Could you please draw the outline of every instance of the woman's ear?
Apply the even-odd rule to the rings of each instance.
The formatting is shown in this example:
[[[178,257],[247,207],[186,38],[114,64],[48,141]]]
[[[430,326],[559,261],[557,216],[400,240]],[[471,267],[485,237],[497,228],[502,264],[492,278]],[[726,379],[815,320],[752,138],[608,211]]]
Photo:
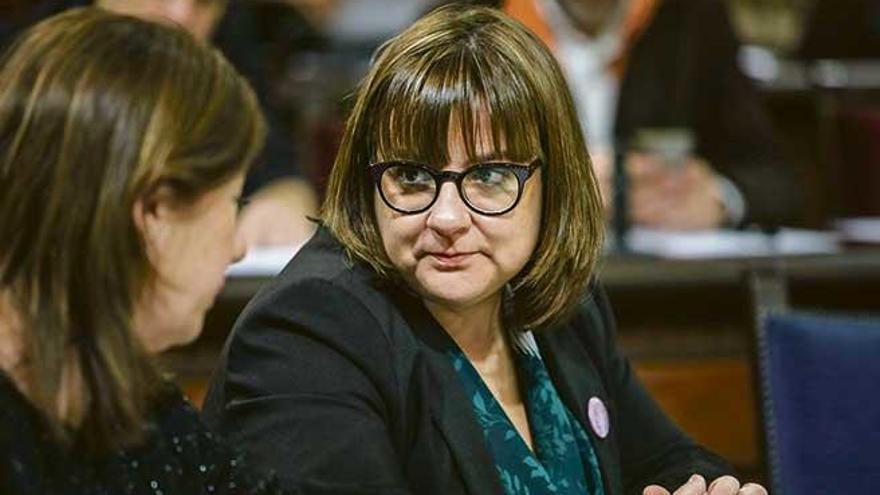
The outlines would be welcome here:
[[[166,252],[173,229],[173,222],[174,218],[170,196],[160,188],[137,199],[134,203],[132,213],[134,223],[142,238],[148,258],[155,267],[160,253]]]

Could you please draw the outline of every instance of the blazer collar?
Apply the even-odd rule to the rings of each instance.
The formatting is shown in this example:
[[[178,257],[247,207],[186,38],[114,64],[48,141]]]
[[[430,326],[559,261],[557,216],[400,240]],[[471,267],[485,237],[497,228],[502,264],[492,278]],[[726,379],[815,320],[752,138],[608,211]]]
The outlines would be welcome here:
[[[391,293],[416,338],[421,342],[425,357],[429,364],[432,373],[438,382],[430,406],[434,422],[445,438],[468,492],[475,494],[500,495],[504,493],[498,477],[494,462],[485,443],[485,437],[471,406],[471,401],[465,394],[458,377],[446,353],[456,347],[453,340],[430,314],[419,299],[404,290],[397,288]]]
[[[606,494],[614,494],[622,492],[619,458],[615,429],[619,426],[614,423],[613,405],[590,355],[584,348],[581,340],[577,338],[575,331],[570,325],[557,328],[536,331],[535,336],[549,374],[563,402],[575,416],[589,436],[598,458]],[[594,404],[594,418],[603,408],[610,426],[605,437],[601,438],[596,432],[602,428],[594,425],[598,418],[591,421],[589,409],[591,400]]]

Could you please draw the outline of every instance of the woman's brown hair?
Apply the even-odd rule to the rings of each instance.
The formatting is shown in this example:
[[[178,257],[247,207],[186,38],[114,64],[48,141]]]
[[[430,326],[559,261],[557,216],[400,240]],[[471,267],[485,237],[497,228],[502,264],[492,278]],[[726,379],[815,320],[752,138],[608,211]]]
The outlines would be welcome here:
[[[543,199],[541,237],[530,261],[513,282],[516,325],[535,329],[561,321],[585,294],[603,240],[603,213],[597,184],[569,91],[557,62],[542,42],[518,22],[491,8],[454,5],[439,8],[384,45],[358,90],[330,178],[322,220],[346,248],[351,257],[365,261],[382,276],[395,277],[394,269],[385,253],[374,214],[374,187],[368,173],[368,164],[388,157],[417,159],[441,165],[447,162],[448,132],[460,132],[471,160],[476,160],[475,138],[487,119],[494,146],[507,159],[524,162],[537,157],[542,163]]]
[[[181,29],[88,8],[69,11],[34,26],[10,48],[0,68],[0,288],[21,324],[28,395],[61,438],[98,451],[138,440],[144,419],[161,385],[160,373],[131,329],[134,306],[153,274],[133,212],[135,203],[162,189],[185,204],[228,182],[251,164],[263,144],[265,126],[253,91],[216,50],[198,42]],[[71,433],[57,407],[61,382],[72,367],[82,377],[84,420]]]

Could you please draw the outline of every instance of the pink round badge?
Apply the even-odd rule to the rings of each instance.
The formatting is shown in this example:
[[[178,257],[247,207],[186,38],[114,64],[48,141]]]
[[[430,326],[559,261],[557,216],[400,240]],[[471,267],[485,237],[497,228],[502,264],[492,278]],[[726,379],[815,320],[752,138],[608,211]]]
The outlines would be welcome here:
[[[602,400],[597,397],[593,397],[588,400],[587,411],[591,426],[596,435],[602,439],[606,438],[610,430],[610,422],[607,409]]]

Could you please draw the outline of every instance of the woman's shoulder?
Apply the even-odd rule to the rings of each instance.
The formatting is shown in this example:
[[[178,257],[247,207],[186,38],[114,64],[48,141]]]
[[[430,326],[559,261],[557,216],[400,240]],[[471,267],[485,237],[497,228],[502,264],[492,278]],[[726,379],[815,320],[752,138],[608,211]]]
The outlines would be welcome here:
[[[0,419],[0,491],[5,494],[52,493],[75,495],[86,493],[155,494],[166,493],[251,493],[257,495],[282,494],[273,474],[248,466],[244,458],[204,426],[195,410],[176,387],[169,385],[156,400],[144,426],[144,439],[137,445],[99,454],[83,453],[61,444],[50,435],[35,409],[0,374],[0,397],[4,406]]]
[[[314,234],[302,247],[291,260],[278,277],[279,281],[291,281],[306,278],[315,278],[332,279],[344,272],[352,270],[356,265],[348,257],[344,247],[326,227],[319,226]]]
[[[0,369],[0,402],[3,406],[0,410],[0,436],[0,440],[6,440],[6,435],[13,430],[21,431],[22,422],[29,424],[36,419],[37,412],[36,410],[14,384],[12,379],[4,370]]]
[[[548,342],[555,342],[561,347],[569,347],[573,345],[596,360],[613,344],[616,337],[616,325],[610,303],[604,288],[599,281],[593,280],[578,304],[567,318],[559,325],[541,331],[542,339]]]
[[[254,302],[264,305],[277,303],[279,298],[295,305],[300,301],[311,301],[317,295],[324,304],[341,303],[349,305],[362,301],[371,305],[389,301],[381,279],[366,264],[350,259],[344,248],[327,229],[321,227],[291,260],[280,274],[255,296]]]
[[[128,476],[133,479],[150,480],[144,487],[152,489],[148,493],[155,494],[164,477],[168,488],[176,487],[188,493],[245,493],[263,495],[283,493],[274,474],[249,463],[242,453],[233,448],[204,424],[195,408],[177,387],[169,384],[157,401],[150,427],[154,429],[145,444],[141,447],[120,452],[117,462],[128,471],[141,471]],[[163,493],[176,493],[176,491],[165,489]]]
[[[604,287],[599,280],[593,279],[573,312],[566,322],[566,326],[572,330],[589,336],[593,339],[603,339],[613,338],[615,326],[611,305]]]
[[[231,335],[228,354],[230,360],[245,359],[271,348],[272,352],[300,356],[304,349],[328,348],[358,361],[386,363],[399,347],[412,345],[412,337],[407,323],[403,317],[393,288],[374,273],[366,264],[351,261],[340,244],[325,229],[319,229],[318,233],[302,248],[281,274],[263,288],[248,304],[239,316]]]
[[[43,462],[40,458],[46,455],[46,447],[53,447],[48,436],[40,433],[45,431],[37,411],[18,390],[11,380],[4,372],[0,371],[0,435],[0,493],[25,493],[29,490],[34,493],[40,487]]]
[[[201,420],[195,408],[177,387],[169,382],[155,402],[146,426],[145,442],[137,446],[119,450],[97,461],[95,471],[108,486],[120,488],[120,493],[144,494],[199,493],[223,494],[244,493],[259,495],[274,495],[283,493],[279,487],[274,473],[250,464],[244,456],[207,427]]]
[[[353,326],[359,328],[367,326],[386,328],[393,325],[393,315],[396,311],[395,290],[364,263],[351,260],[337,240],[325,228],[319,228],[314,237],[303,247],[278,276],[258,292],[243,311],[236,326],[248,327],[257,321],[267,321],[267,317],[277,322],[286,322],[315,331],[320,331],[328,325],[340,330]]]

